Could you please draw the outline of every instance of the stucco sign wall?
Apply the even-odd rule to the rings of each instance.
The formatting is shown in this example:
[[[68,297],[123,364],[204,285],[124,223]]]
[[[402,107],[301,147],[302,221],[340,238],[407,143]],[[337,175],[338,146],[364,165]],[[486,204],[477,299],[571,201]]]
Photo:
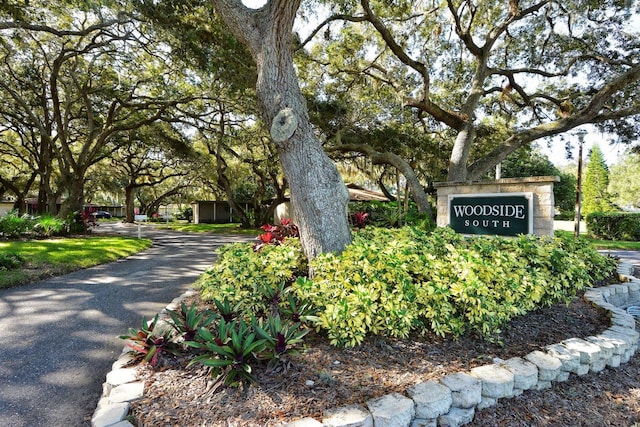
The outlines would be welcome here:
[[[553,220],[555,212],[555,206],[553,194],[553,184],[560,181],[560,177],[550,176],[543,177],[511,178],[489,181],[442,183],[436,183],[437,195],[437,226],[450,226],[461,234],[481,234],[514,235],[520,234],[553,235]]]

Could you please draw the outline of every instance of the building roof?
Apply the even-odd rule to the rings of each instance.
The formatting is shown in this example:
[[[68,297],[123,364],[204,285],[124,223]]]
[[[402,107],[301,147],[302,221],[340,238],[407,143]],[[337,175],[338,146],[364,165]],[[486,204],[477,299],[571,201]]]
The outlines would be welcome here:
[[[378,192],[366,189],[355,184],[350,183],[345,185],[349,192],[350,197],[350,201],[390,201],[382,192]]]

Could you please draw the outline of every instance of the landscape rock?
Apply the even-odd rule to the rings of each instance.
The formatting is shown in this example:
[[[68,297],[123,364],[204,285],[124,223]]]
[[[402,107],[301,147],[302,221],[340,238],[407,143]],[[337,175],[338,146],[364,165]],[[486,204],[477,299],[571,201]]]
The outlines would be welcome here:
[[[110,426],[124,419],[129,410],[129,403],[116,403],[118,404],[105,405],[95,411],[91,420],[91,427],[105,427]]]
[[[475,414],[474,408],[452,408],[447,414],[441,415],[438,419],[438,426],[443,427],[459,427],[472,422]]]
[[[601,357],[601,350],[599,346],[595,344],[586,341],[580,338],[572,338],[562,342],[562,344],[570,350],[576,352],[580,355],[580,363],[590,365]]]
[[[450,389],[444,385],[435,381],[422,382],[411,387],[407,391],[408,395],[412,398],[415,404],[415,413],[416,417],[426,419],[434,419],[441,415],[446,413],[450,410],[452,403],[452,393]]]
[[[535,351],[526,355],[525,359],[537,366],[538,370],[538,379],[541,381],[554,381],[562,367],[561,361],[557,358],[547,353],[540,351]]]
[[[373,427],[373,417],[366,409],[359,405],[351,405],[334,409],[325,412],[322,421],[322,425],[330,427]]]
[[[408,427],[415,415],[414,401],[397,393],[392,394],[387,395],[374,399],[368,400],[367,405],[373,417],[375,427]]]
[[[478,404],[482,399],[482,382],[477,378],[463,372],[453,373],[442,378],[440,382],[446,386],[451,390],[452,403],[452,407],[463,408],[470,408]]]
[[[114,403],[127,402],[138,399],[142,397],[144,392],[144,384],[141,382],[135,382],[121,385],[113,389],[108,397],[110,402]]]
[[[482,391],[483,401],[485,397],[497,399],[505,397],[509,397],[513,395],[514,381],[514,375],[505,368],[495,364],[491,364],[474,368],[470,370],[471,375],[481,380],[482,384]]]
[[[538,369],[536,365],[521,358],[516,357],[508,360],[503,363],[503,366],[508,370],[514,374],[514,389],[527,390],[532,388],[538,383]]]

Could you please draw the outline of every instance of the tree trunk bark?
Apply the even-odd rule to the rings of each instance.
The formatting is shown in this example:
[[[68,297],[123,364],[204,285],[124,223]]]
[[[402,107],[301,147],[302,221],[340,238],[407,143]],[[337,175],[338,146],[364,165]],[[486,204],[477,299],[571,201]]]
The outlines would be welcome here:
[[[130,184],[125,187],[125,223],[133,223],[135,218],[134,203],[135,186]]]
[[[447,182],[463,182],[467,180],[467,165],[474,136],[473,126],[471,124],[467,124],[457,135],[450,158],[449,167],[447,178]]]
[[[76,172],[70,181],[68,197],[63,202],[58,215],[59,218],[64,218],[76,211],[82,211],[84,203],[84,172]]]
[[[301,242],[306,256],[311,259],[324,252],[341,252],[352,240],[347,216],[348,192],[336,167],[324,151],[310,124],[305,100],[299,87],[291,52],[293,22],[301,0],[271,0],[259,10],[248,9],[238,0],[213,0],[214,7],[233,33],[249,50],[257,65],[258,75],[256,86],[258,100],[263,120],[271,129],[271,136],[277,147],[280,160],[285,176],[290,185],[292,211],[300,231]]]

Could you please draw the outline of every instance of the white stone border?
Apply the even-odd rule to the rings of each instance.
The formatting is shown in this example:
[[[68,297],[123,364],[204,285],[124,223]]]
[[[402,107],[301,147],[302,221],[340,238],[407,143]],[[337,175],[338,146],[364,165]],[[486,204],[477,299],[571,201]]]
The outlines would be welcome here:
[[[132,423],[126,420],[130,407],[129,402],[142,398],[144,393],[144,382],[138,381],[137,366],[126,367],[132,360],[131,349],[125,345],[120,356],[112,365],[112,370],[106,375],[106,381],[103,385],[103,392],[91,420],[92,427],[133,427]],[[175,299],[160,312],[158,321],[166,321],[169,317],[168,310],[176,311],[180,309],[180,304],[189,297],[195,295],[198,291],[194,289],[190,289]]]
[[[336,427],[359,426],[365,427],[410,426],[432,427],[441,426],[457,427],[470,423],[473,419],[476,411],[495,405],[499,399],[515,397],[530,389],[540,390],[550,388],[553,382],[565,381],[573,374],[579,376],[627,363],[637,350],[640,335],[636,329],[636,321],[623,307],[640,303],[640,279],[633,277],[633,265],[628,262],[620,262],[617,271],[622,283],[587,290],[583,297],[593,304],[607,311],[611,320],[611,326],[599,335],[582,338],[573,338],[545,347],[545,351],[533,351],[522,358],[517,357],[474,368],[467,372],[460,372],[448,375],[438,381],[428,381],[409,388],[405,395],[395,393],[366,401],[367,409],[359,405],[353,405],[326,411],[321,422],[312,418],[305,418],[283,424],[279,427]],[[129,350],[126,346],[103,385],[103,395],[92,418],[92,427],[126,427],[133,426],[125,419],[129,410],[129,402],[142,397],[144,386],[142,382],[137,382],[136,368],[124,368],[130,360]],[[174,300],[161,313],[161,319],[168,316],[166,310],[176,310],[182,301],[198,291],[191,290]]]

